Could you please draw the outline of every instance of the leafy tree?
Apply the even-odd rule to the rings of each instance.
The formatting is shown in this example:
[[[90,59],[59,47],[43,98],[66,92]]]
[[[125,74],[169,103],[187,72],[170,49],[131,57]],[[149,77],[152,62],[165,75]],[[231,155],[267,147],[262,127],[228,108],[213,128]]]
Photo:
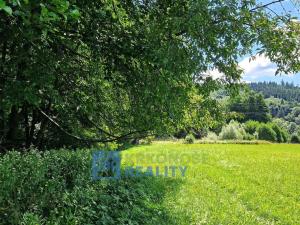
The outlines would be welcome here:
[[[281,143],[289,141],[288,140],[288,135],[286,131],[282,129],[276,124],[270,124],[270,125],[275,132],[276,134],[276,138],[277,142]]]
[[[300,125],[300,108],[299,106],[297,107],[292,108],[292,110],[285,118],[287,121],[294,122],[298,125]]]
[[[265,140],[275,142],[277,141],[276,133],[272,128],[272,127],[267,124],[262,124],[258,129],[258,138],[261,140]]]
[[[251,102],[249,102],[249,111],[254,113],[251,114],[253,120],[262,121],[260,122],[265,122],[270,121],[271,117],[269,113],[269,111],[268,107],[265,102],[263,97],[260,93],[258,96],[257,94],[256,103],[255,101],[254,105],[251,105]],[[252,107],[254,107],[254,110],[256,110],[255,112],[251,111]]]
[[[250,134],[253,135],[258,129],[260,125],[261,124],[257,121],[250,120],[246,122],[244,126],[245,127],[245,131]]]
[[[288,16],[270,16],[267,6],[252,1],[225,1],[215,0],[201,1],[185,0],[181,1],[159,0],[140,1],[136,0],[69,0],[38,0],[34,1],[22,0],[0,0],[0,122],[0,132],[1,149],[35,146],[39,148],[50,147],[90,145],[99,142],[117,141],[152,134],[173,132],[184,125],[186,114],[193,105],[190,99],[194,92],[206,102],[211,91],[216,89],[216,82],[221,82],[231,88],[241,77],[241,71],[238,66],[238,58],[252,52],[253,46],[259,46],[258,53],[264,54],[278,65],[278,72],[290,73],[299,71],[299,24]],[[218,81],[214,81],[207,72],[213,69],[217,70],[225,76]],[[204,106],[190,109],[198,115],[209,111],[212,105],[208,104]]]
[[[229,110],[235,112],[236,112],[242,115],[239,121],[244,122],[244,121],[253,120],[261,122],[267,122],[270,120],[271,116],[270,116],[268,107],[262,95],[254,92],[252,90],[251,92],[245,91],[242,95],[234,98],[230,101],[229,106]]]
[[[288,132],[291,134],[297,133],[299,130],[299,128],[295,122],[290,122],[288,125]]]

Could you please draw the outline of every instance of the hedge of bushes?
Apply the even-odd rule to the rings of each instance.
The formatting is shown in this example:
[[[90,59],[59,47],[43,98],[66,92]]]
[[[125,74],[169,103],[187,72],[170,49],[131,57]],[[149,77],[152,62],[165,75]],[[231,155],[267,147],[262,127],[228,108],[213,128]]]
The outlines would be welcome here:
[[[298,143],[298,138],[300,144],[300,139],[295,133],[290,139],[288,132],[284,129],[274,123],[262,123],[255,121],[248,121],[243,124],[241,124],[235,121],[231,121],[230,123],[222,127],[222,129],[219,135],[210,132],[208,136],[203,140],[246,140],[250,141],[255,140],[263,140],[272,142],[285,143],[287,142]]]
[[[43,153],[39,153],[34,151],[24,154],[16,152],[10,152],[3,156],[0,155],[0,224],[22,224],[26,225],[49,224],[144,224],[145,220],[152,224],[157,224],[165,222],[172,224],[172,217],[162,207],[160,203],[165,193],[165,184],[166,180],[160,180],[157,178],[139,178],[115,181],[91,181],[91,152],[88,150],[73,151],[61,150],[59,151],[48,151]]]

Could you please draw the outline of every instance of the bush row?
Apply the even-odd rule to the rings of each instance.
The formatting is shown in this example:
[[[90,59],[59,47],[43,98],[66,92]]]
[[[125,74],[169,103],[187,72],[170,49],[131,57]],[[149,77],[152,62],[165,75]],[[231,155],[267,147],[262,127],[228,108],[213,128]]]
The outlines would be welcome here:
[[[243,124],[237,122],[232,120],[229,124],[223,126],[221,131],[218,135],[212,132],[208,132],[208,133],[204,140],[210,140],[214,141],[219,140],[262,140],[273,142],[284,143],[288,142],[295,143],[300,143],[300,138],[295,134],[290,137],[287,131],[283,128],[279,126],[275,123],[270,122],[268,123],[262,123],[255,121],[250,120]],[[186,136],[184,143],[193,143],[195,139],[192,134]]]

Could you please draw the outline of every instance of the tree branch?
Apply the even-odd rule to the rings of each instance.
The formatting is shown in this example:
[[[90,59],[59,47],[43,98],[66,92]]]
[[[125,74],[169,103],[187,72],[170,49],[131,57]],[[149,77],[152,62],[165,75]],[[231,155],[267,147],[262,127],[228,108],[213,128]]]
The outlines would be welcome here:
[[[256,11],[258,9],[265,8],[273,4],[279,3],[284,1],[286,0],[276,0],[274,1],[273,1],[269,3],[262,5],[260,5],[254,8],[250,9],[250,12]]]
[[[85,142],[88,144],[90,143],[101,142],[103,143],[115,141],[126,138],[129,138],[131,135],[139,133],[147,132],[147,130],[137,131],[133,131],[128,133],[124,135],[118,136],[119,137],[115,136],[114,138],[108,139],[90,139],[82,138],[76,135],[71,134],[62,127],[55,121],[42,110],[40,109],[38,109],[40,113],[44,116],[51,122],[61,131],[66,134],[66,135],[71,137],[78,141]]]
[[[103,133],[109,136],[116,138],[116,136],[106,131],[99,127],[96,123],[91,120],[86,116],[86,119],[96,128]]]

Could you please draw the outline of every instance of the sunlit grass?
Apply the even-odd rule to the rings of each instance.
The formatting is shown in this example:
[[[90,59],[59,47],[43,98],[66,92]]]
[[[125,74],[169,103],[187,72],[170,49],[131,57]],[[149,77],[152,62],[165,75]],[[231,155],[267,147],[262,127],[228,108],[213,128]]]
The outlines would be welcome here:
[[[161,142],[151,145],[134,147],[122,153],[123,158],[122,163],[124,167],[127,165],[161,167],[179,165],[188,167],[185,178],[176,173],[176,178],[163,178],[183,180],[176,193],[170,190],[164,199],[163,204],[174,218],[177,224],[300,224],[300,145],[276,144],[244,145],[230,144],[196,144],[188,145],[177,143],[165,143]]]

